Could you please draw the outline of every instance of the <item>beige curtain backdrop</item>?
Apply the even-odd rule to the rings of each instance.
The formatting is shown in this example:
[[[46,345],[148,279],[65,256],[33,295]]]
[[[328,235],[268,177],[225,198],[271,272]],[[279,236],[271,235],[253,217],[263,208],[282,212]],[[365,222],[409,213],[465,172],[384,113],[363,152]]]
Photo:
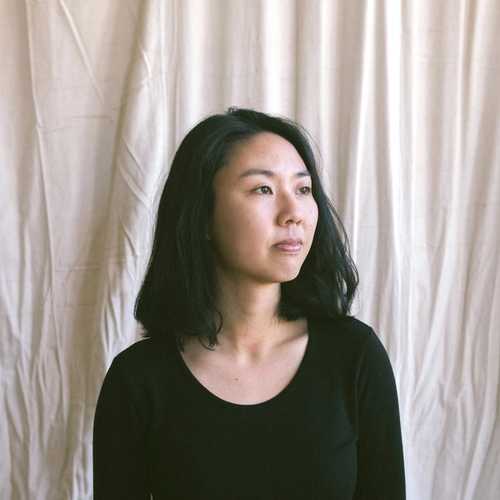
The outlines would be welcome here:
[[[186,132],[204,117],[232,105],[252,107],[298,120],[312,133],[319,156],[325,185],[346,226],[362,282],[352,313],[375,328],[390,355],[398,385],[409,500],[497,500],[500,496],[500,428],[498,419],[500,364],[500,4],[499,0],[327,0],[323,1],[181,0],[0,0],[0,333],[0,499],[53,500],[92,499],[92,428],[97,394],[112,357],[139,338],[132,309],[148,256],[156,205],[175,149]]]

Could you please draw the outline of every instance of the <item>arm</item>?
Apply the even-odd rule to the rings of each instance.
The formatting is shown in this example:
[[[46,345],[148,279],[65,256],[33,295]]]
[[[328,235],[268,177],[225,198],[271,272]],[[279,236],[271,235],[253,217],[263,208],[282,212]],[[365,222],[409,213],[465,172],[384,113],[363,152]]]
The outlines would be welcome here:
[[[106,375],[101,388],[97,403],[94,420],[93,437],[93,484],[94,500],[112,500],[117,499],[146,500],[150,499],[145,451],[145,429],[131,398],[132,393],[115,359],[112,363]]]
[[[372,329],[371,333],[365,344],[365,349],[358,368],[356,384],[358,408],[358,471],[356,491],[353,500],[405,500],[405,473],[397,390],[391,363],[383,345]]]

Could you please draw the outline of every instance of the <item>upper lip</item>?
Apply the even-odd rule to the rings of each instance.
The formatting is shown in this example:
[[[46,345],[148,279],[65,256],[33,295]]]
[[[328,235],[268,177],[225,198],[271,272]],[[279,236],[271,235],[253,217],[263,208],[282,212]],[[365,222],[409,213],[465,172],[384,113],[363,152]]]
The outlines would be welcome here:
[[[291,239],[286,239],[278,242],[276,245],[287,245],[296,246],[303,243],[302,239],[298,238],[289,238]]]

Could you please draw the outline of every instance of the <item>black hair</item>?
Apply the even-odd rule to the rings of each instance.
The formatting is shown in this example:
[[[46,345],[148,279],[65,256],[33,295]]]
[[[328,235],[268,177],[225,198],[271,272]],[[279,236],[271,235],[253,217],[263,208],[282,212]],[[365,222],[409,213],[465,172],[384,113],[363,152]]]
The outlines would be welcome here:
[[[210,347],[217,343],[217,335],[222,327],[223,319],[215,304],[215,263],[210,241],[206,237],[214,204],[213,177],[227,160],[232,146],[264,131],[278,134],[294,146],[311,175],[312,193],[318,207],[318,220],[311,248],[296,278],[280,284],[281,292],[277,315],[280,319],[291,321],[302,318],[334,319],[348,316],[359,279],[356,267],[350,256],[348,238],[339,216],[322,187],[318,174],[316,160],[305,129],[297,123],[287,118],[269,115],[255,110],[230,107],[225,113],[208,116],[193,127],[184,138],[175,154],[159,203],[151,253],[145,277],[135,302],[134,317],[144,327],[140,337],[155,338],[174,335],[182,351],[184,335],[209,339]],[[215,326],[215,312],[220,319],[220,325]]]

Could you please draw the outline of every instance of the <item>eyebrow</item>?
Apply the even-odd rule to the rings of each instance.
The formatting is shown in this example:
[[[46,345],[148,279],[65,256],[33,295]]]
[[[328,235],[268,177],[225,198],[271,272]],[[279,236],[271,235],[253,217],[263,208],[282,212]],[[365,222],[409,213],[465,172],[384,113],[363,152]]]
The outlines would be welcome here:
[[[266,169],[256,168],[252,168],[242,173],[239,177],[240,179],[243,178],[253,175],[264,175],[271,178],[275,177],[275,173],[273,171]],[[296,172],[295,177],[310,177],[310,173],[306,170],[301,170],[303,171]]]

